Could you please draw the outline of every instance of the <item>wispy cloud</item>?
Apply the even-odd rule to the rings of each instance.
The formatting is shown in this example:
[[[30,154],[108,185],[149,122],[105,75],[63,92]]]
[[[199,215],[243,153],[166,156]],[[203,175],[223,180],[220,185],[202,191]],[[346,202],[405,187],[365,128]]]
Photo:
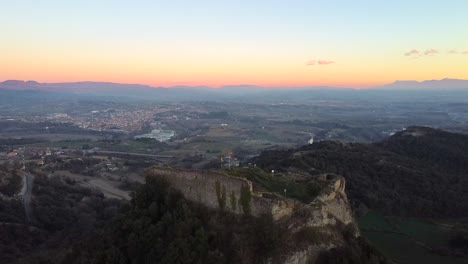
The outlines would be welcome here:
[[[424,55],[429,56],[434,55],[439,53],[439,51],[435,49],[429,49],[425,51],[424,54]]]
[[[421,51],[417,50],[414,49],[409,51],[405,53],[404,52],[404,56],[409,56],[418,55],[421,53],[419,52]]]
[[[336,63],[333,61],[323,60],[319,60],[317,63],[320,65],[326,65]]]
[[[426,56],[434,56],[439,54],[442,55],[446,54],[455,55],[468,55],[468,50],[452,49],[443,52],[437,49],[431,49],[421,50],[413,49],[404,53],[404,56],[409,57],[413,59],[417,59]]]
[[[413,59],[417,59],[422,57],[425,56],[432,56],[436,55],[440,53],[440,51],[436,49],[427,49],[423,51],[423,50],[412,49],[404,53],[404,56],[409,57]],[[454,50],[450,50],[449,53],[454,54],[458,51]]]
[[[307,66],[320,65],[327,65],[335,63],[334,61],[326,60],[311,60],[306,63]]]

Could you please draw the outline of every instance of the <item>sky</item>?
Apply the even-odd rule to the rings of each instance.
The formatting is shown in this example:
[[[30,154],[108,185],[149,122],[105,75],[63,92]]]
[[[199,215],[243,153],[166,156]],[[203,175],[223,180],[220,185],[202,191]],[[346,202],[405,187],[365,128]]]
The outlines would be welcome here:
[[[145,84],[159,86],[192,85],[218,86],[247,84],[274,87],[321,86],[354,87],[370,87],[389,83],[398,80],[424,80],[448,78],[468,79],[468,0],[437,1],[401,0],[384,1],[376,0],[301,0],[214,1],[202,0],[133,1],[105,0],[56,1],[46,0],[16,1],[0,0],[0,81],[12,79],[46,82],[102,81]]]

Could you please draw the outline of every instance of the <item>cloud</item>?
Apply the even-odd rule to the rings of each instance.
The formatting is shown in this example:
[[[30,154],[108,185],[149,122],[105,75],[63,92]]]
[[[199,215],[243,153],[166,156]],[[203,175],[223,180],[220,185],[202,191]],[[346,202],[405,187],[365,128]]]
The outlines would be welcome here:
[[[429,56],[434,55],[439,53],[439,51],[435,49],[428,49],[430,50],[426,50],[424,53],[424,55]]]
[[[423,51],[421,50],[413,49],[404,53],[404,56],[406,56],[412,59],[418,59],[425,56],[433,56],[439,54],[444,55],[442,54],[461,55],[468,55],[468,50],[461,51],[460,49],[452,49],[445,51],[447,52],[442,52],[437,49],[436,49],[430,48],[432,49],[427,49]]]
[[[306,63],[307,66],[320,65],[327,65],[335,63],[334,61],[326,60],[311,60]]]
[[[405,53],[404,52],[404,56],[408,56],[419,55],[420,53],[420,51],[414,49],[409,51]]]
[[[427,56],[432,56],[440,53],[439,50],[435,49],[427,49],[423,51],[415,49],[412,49],[412,50],[405,52],[404,55],[405,56],[415,59],[422,58],[420,57]],[[450,50],[449,53],[452,54],[457,54],[457,51],[455,50]]]
[[[326,65],[336,63],[334,61],[320,60],[317,62],[319,65]]]

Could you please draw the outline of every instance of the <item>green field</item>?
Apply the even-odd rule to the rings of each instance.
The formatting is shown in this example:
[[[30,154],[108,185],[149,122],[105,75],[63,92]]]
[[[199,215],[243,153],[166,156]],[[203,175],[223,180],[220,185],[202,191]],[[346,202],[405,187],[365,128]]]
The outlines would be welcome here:
[[[427,247],[442,245],[446,245],[453,230],[449,228],[426,221],[410,218],[404,218],[386,217],[376,212],[371,212],[359,219],[358,223],[363,236],[364,236],[385,255],[400,264],[418,263],[431,264],[464,264],[468,263],[468,259],[441,256],[430,252]]]
[[[62,141],[46,142],[34,144],[24,145],[27,147],[39,147],[62,148],[75,149],[92,148],[96,147],[102,150],[111,151],[125,152],[144,153],[148,153],[148,149],[152,149],[158,147],[160,143],[156,143],[136,140],[114,141],[98,141],[76,140],[68,140],[66,141]]]
[[[305,183],[298,183],[294,181],[287,177],[283,177],[278,175],[273,176],[273,175],[261,169],[257,168],[235,168],[233,169],[227,169],[223,171],[230,176],[240,177],[245,178],[253,182],[258,184],[266,190],[272,192],[282,195],[284,195],[284,191],[286,188],[286,195],[287,197],[299,200],[305,203],[310,203],[319,194],[321,186],[311,182]]]

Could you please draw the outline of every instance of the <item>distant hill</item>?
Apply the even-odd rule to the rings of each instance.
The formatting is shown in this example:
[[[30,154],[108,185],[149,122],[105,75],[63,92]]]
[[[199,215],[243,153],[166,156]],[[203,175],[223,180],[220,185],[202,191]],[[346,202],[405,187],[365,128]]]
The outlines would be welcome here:
[[[108,91],[128,91],[156,89],[157,88],[145,85],[135,84],[126,84],[106,82],[76,82],[54,83],[41,83],[34,81],[8,80],[0,83],[0,89],[17,90],[28,90],[51,91],[69,91],[79,93],[93,92]]]
[[[468,216],[468,159],[468,135],[457,134],[425,127],[411,127],[381,142],[373,144],[346,144],[338,142],[326,141],[316,143],[293,150],[277,151],[266,151],[252,161],[266,169],[273,169],[278,171],[293,170],[299,170],[304,171],[311,175],[328,172],[345,176],[347,183],[347,192],[355,209],[363,205],[372,209],[376,209],[392,215],[433,217]]]
[[[420,82],[416,81],[396,81],[390,84],[385,85],[373,88],[375,89],[386,90],[451,90],[464,89],[468,89],[468,80],[456,79],[452,79],[447,78],[440,80],[428,80]]]
[[[126,84],[107,82],[76,82],[54,83],[40,83],[33,81],[8,80],[0,83],[0,94],[11,92],[17,93],[21,91],[23,95],[30,96],[32,91],[34,96],[41,96],[41,93],[47,92],[49,97],[52,94],[60,94],[64,96],[68,95],[99,96],[147,99],[177,100],[198,99],[206,99],[207,95],[211,93],[208,88],[200,87],[196,87],[196,89],[192,89],[188,87],[176,87],[169,89],[161,87],[156,87],[138,84]]]

